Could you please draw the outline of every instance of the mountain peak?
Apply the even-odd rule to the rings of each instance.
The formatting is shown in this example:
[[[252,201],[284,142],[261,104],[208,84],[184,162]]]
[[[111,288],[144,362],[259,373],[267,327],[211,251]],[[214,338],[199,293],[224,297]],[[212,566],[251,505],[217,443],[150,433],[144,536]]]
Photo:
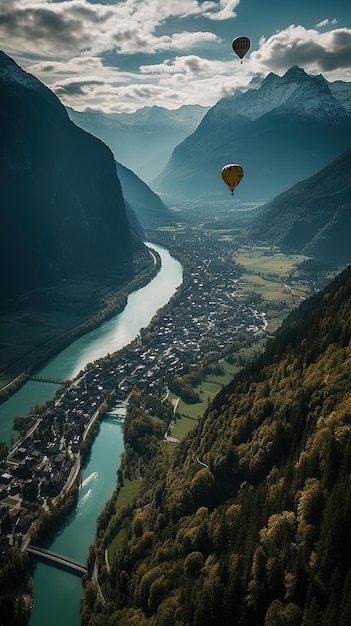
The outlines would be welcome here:
[[[282,79],[289,81],[289,84],[295,84],[296,88],[291,94],[289,98],[277,109],[277,113],[286,116],[296,115],[300,116],[309,117],[320,121],[324,120],[329,122],[334,120],[349,119],[349,113],[341,101],[339,101],[336,93],[330,88],[330,84],[321,75],[315,76],[309,76],[304,71],[300,72],[298,68],[291,68]],[[291,74],[291,70],[294,70]]]
[[[301,68],[294,66],[287,71],[285,75],[281,77],[271,71],[258,87],[254,86],[247,91],[227,98],[222,98],[211,110],[207,116],[210,120],[213,115],[215,119],[221,118],[226,121],[232,118],[240,116],[251,121],[255,120],[278,107],[288,100],[291,96],[306,81],[307,82],[311,79]]]
[[[32,75],[26,72],[11,58],[5,53],[1,49],[0,54],[0,79],[18,84],[25,87],[34,88],[38,89],[43,87],[39,80]]]
[[[262,201],[282,191],[322,167],[350,146],[351,110],[351,83],[333,85],[319,76],[308,75],[300,67],[292,67],[283,77],[270,73],[259,87],[228,98],[222,98],[205,116],[194,133],[174,149],[171,159],[154,183],[156,190],[175,197],[193,197],[200,194],[220,196],[222,182],[218,174],[226,162],[240,162],[245,172],[245,178],[238,191],[238,197],[247,201]]]
[[[283,78],[286,78],[290,80],[299,80],[304,79],[309,76],[303,69],[296,65],[288,69],[286,73],[283,76]]]
[[[111,151],[99,140],[71,123],[64,107],[56,96],[38,80],[25,72],[5,54],[0,55],[1,108],[0,127],[2,157],[1,164],[1,197],[4,208],[0,236],[0,264],[8,263],[11,270],[2,281],[3,292],[7,298],[76,276],[96,276],[116,269],[131,268],[132,241],[120,184]],[[96,250],[103,250],[103,254],[96,254]],[[30,259],[30,263],[24,263],[22,259]],[[19,248],[22,252],[21,257],[16,252]]]

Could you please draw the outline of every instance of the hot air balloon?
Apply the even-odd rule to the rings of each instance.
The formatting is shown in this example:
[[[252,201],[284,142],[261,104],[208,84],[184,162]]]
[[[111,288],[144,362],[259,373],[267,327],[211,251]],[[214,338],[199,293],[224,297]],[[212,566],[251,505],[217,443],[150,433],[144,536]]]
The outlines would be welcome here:
[[[238,55],[240,59],[242,59],[248,51],[251,43],[249,38],[244,36],[242,37],[237,37],[233,40],[232,45],[234,52]]]
[[[240,165],[236,164],[226,164],[222,169],[221,173],[224,181],[231,191],[233,196],[234,190],[238,186],[242,179],[244,174],[243,169]]]

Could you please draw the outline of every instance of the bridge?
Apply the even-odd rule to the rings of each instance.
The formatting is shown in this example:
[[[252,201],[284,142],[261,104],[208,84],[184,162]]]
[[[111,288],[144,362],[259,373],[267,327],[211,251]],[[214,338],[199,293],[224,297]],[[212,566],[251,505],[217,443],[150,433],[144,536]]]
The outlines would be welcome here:
[[[79,562],[64,556],[52,552],[43,548],[31,545],[29,545],[24,549],[29,553],[35,556],[43,561],[56,566],[64,569],[80,576],[87,574],[87,569],[85,565]]]
[[[48,383],[52,383],[62,385],[70,381],[65,380],[56,378],[52,378],[36,376],[32,376],[28,379],[31,381],[44,382]]]

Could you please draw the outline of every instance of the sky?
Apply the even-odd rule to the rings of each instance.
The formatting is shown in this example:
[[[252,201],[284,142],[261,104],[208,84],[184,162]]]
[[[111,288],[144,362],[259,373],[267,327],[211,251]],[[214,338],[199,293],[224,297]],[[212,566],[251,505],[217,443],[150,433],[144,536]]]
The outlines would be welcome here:
[[[133,112],[142,107],[155,105],[171,109],[187,104],[213,105],[223,97],[247,88],[254,75],[265,76],[271,72],[281,75],[296,64],[310,74],[322,74],[330,82],[337,80],[351,81],[351,3],[347,0],[35,0],[0,0],[0,48],[24,69],[38,78],[56,94],[63,104],[79,111],[96,109],[105,113]],[[250,50],[241,62],[232,50],[232,40],[238,36],[248,36],[251,42]]]

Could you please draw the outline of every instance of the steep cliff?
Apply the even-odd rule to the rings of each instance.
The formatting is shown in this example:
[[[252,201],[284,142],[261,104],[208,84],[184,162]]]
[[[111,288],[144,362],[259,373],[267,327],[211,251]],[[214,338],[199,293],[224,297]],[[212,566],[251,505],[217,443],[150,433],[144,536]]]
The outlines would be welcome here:
[[[14,296],[39,287],[48,286],[63,279],[81,276],[94,276],[120,272],[125,278],[132,275],[133,250],[138,245],[131,235],[120,184],[117,176],[113,155],[106,145],[71,122],[64,107],[52,92],[31,75],[26,73],[4,53],[0,53],[0,177],[1,199],[0,260],[3,297]]]

